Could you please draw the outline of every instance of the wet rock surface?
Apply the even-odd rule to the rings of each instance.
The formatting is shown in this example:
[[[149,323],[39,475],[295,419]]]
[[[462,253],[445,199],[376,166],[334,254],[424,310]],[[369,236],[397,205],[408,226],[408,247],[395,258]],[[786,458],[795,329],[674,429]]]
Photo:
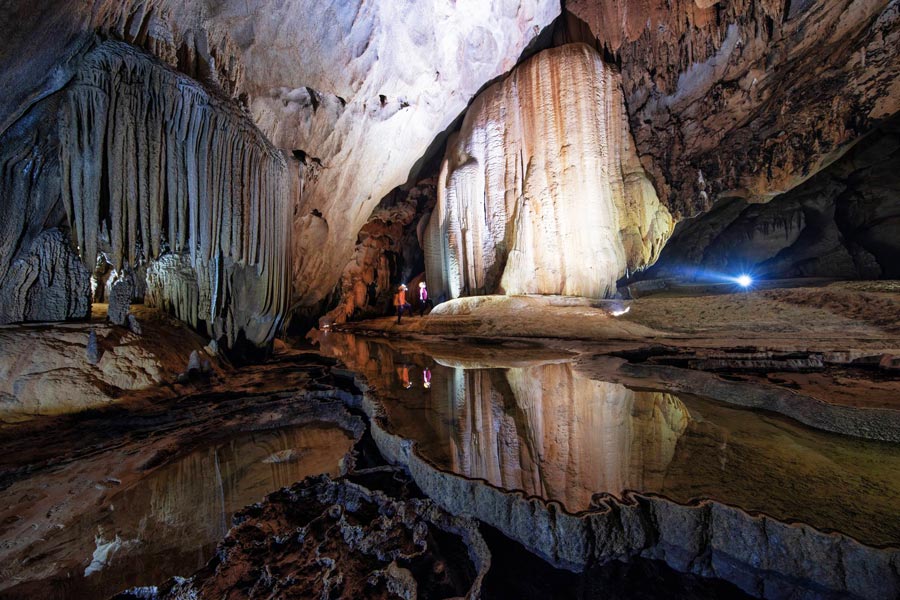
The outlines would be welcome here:
[[[507,481],[501,477],[516,472],[515,462],[529,455],[552,464],[560,451],[573,451],[572,440],[541,446],[541,423],[532,423],[521,451],[508,441],[503,415],[511,409],[488,409],[479,416],[464,417],[465,401],[460,409],[461,423],[479,423],[470,436],[451,434],[450,451],[463,458],[471,451],[472,464],[484,464],[488,469],[467,472],[464,464],[445,466],[429,447],[434,435],[446,427],[444,417],[429,425],[422,423],[420,406],[415,421],[403,422],[398,389],[386,381],[400,376],[381,371],[381,353],[364,352],[360,369],[379,383],[367,392],[362,406],[372,421],[372,434],[387,460],[407,467],[423,493],[454,514],[473,517],[494,527],[554,565],[581,572],[590,565],[640,557],[663,561],[678,571],[725,579],[753,596],[816,595],[827,597],[891,598],[900,591],[900,584],[894,566],[899,557],[895,533],[875,540],[880,534],[874,530],[861,536],[877,544],[888,543],[886,548],[863,544],[846,535],[825,532],[794,520],[788,510],[776,518],[728,505],[729,501],[750,506],[730,493],[711,494],[712,498],[677,502],[666,497],[632,491],[594,494],[591,507],[576,513],[566,509],[543,479],[538,487],[529,489],[518,479]],[[736,481],[751,482],[747,489],[757,489],[768,497],[787,484],[820,480],[812,473],[789,475],[781,484],[762,482],[749,475],[758,467],[766,473],[782,459],[758,465],[758,450],[747,453],[746,469],[739,466],[743,452],[738,429],[749,427],[746,414],[736,417],[737,428],[709,446],[725,463],[697,451],[698,431],[683,435],[677,446],[695,465],[707,465],[711,473],[735,468]],[[691,418],[709,433],[722,423],[710,408],[689,402]],[[879,531],[891,507],[875,508],[876,517],[859,519],[856,524],[877,523]],[[801,493],[790,489],[781,498],[801,498],[804,506],[823,495],[819,492]],[[567,462],[565,469],[547,468],[548,485],[558,471],[592,462],[581,459]],[[490,402],[495,385],[483,388],[479,402]],[[666,482],[678,480],[677,468],[666,467]],[[704,478],[694,473],[685,480],[690,488]],[[808,434],[798,430],[792,434],[791,446]],[[841,512],[845,496],[839,494],[834,508]],[[889,447],[883,447],[869,455],[878,460]],[[825,476],[821,480],[826,487],[835,485],[834,477]],[[873,499],[896,495],[879,489]],[[860,490],[872,485],[867,476],[862,476]],[[834,522],[831,515],[819,523],[825,528]],[[430,433],[413,433],[404,422]],[[787,441],[781,438],[771,446],[778,449]],[[805,515],[814,521],[818,508]],[[773,512],[772,505],[755,509]],[[435,407],[448,406],[437,398]]]
[[[257,598],[276,596],[280,598],[416,598],[481,597],[481,581],[490,566],[490,553],[474,521],[452,517],[428,499],[391,497],[379,490],[371,490],[347,478],[336,481],[321,477],[309,479],[271,495],[264,502],[247,508],[234,515],[235,524],[209,564],[189,578],[164,583],[154,597],[164,599],[234,596]],[[387,472],[392,488],[412,485],[404,474]],[[125,593],[117,598],[141,597]]]

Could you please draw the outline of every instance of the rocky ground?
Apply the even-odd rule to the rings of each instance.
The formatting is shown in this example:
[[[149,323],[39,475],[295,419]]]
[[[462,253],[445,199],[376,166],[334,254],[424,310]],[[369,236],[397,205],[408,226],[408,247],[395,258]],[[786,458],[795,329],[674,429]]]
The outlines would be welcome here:
[[[440,340],[481,341],[528,338],[545,340],[550,347],[576,352],[612,354],[635,361],[685,367],[758,381],[813,396],[822,402],[872,408],[900,408],[900,370],[900,283],[893,281],[870,282],[826,282],[813,287],[788,287],[741,292],[721,286],[718,293],[695,293],[676,289],[663,291],[632,300],[592,301],[568,297],[504,296],[461,298],[440,305],[423,318],[403,316],[400,326],[393,317],[335,326],[337,331],[405,337],[438,336]]]
[[[180,392],[175,386],[179,374],[187,372],[192,352],[196,352],[201,361],[209,363],[208,377],[218,377],[230,369],[217,360],[215,354],[203,348],[208,342],[185,325],[154,309],[138,305],[132,306],[135,326],[114,326],[106,320],[106,305],[95,304],[92,319],[82,322],[21,324],[0,326],[0,424],[26,420],[36,416],[62,414],[114,404],[124,398],[132,399],[137,391],[155,398],[172,398],[192,387],[191,381]],[[96,337],[94,357],[90,348],[92,330]]]
[[[203,377],[177,378],[183,347],[158,360],[170,373],[140,390],[121,389],[90,410],[5,424],[0,457],[0,534],[4,568],[0,596],[93,594],[98,589],[66,579],[65,573],[111,573],[109,566],[170,557],[191,564],[171,548],[144,559],[139,539],[167,539],[177,546],[188,542],[147,522],[174,523],[177,505],[192,507],[215,541],[228,529],[215,494],[231,486],[209,478],[232,453],[248,459],[222,468],[221,477],[236,477],[258,459],[271,465],[287,488],[240,512],[213,557],[191,576],[128,592],[124,597],[306,597],[326,592],[333,597],[503,597],[511,590],[522,597],[540,597],[549,584],[585,597],[650,597],[675,589],[685,597],[720,597],[744,592],[764,597],[803,592],[813,580],[822,593],[873,597],[896,586],[896,548],[867,546],[847,537],[711,501],[680,503],[650,494],[598,497],[588,510],[571,514],[554,501],[531,497],[441,468],[419,451],[420,436],[403,436],[379,391],[358,376],[382,359],[359,346],[349,354],[330,351],[353,370],[343,371],[315,352],[279,345],[270,361],[250,367],[219,366]],[[594,302],[566,298],[490,297],[448,302],[426,317],[385,318],[339,326],[369,336],[390,338],[409,352],[438,357],[444,365],[528,370],[536,362],[563,367],[571,378],[696,394],[729,405],[776,411],[815,430],[836,432],[877,443],[897,442],[899,382],[893,356],[900,354],[897,283],[849,283],[697,296],[675,289],[630,301]],[[139,310],[142,335],[95,323],[106,355],[119,346],[177,347],[179,332]],[[7,339],[43,338],[31,329],[86,336],[87,324],[4,328]],[[85,366],[69,371],[69,380],[104,390]],[[270,431],[243,450],[231,437]],[[62,357],[85,353],[84,345],[57,342]],[[128,587],[127,578],[113,579],[109,590]],[[326,471],[331,477],[313,477],[290,487],[289,483]],[[705,426],[691,408],[690,419]],[[531,564],[523,575],[514,566]],[[327,348],[329,332],[318,340]]]

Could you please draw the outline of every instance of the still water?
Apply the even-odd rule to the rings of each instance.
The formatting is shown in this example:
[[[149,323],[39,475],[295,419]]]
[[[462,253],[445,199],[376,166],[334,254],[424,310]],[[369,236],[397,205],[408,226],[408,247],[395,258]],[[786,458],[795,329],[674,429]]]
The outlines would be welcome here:
[[[3,567],[4,575],[0,596],[11,598],[106,598],[131,586],[158,584],[174,575],[188,576],[206,563],[230,526],[231,515],[238,509],[258,501],[270,492],[318,473],[340,474],[340,462],[352,446],[352,439],[341,429],[324,423],[240,434],[197,449],[154,471],[118,492],[114,482],[101,482],[112,490],[100,505],[84,506],[75,498],[63,499],[81,512],[69,519],[70,511],[39,516],[54,521],[49,528],[50,533],[16,553]],[[10,496],[22,493],[37,494],[36,488],[46,488],[50,494],[54,485],[66,486],[65,480],[47,479],[25,493],[13,486],[0,494],[0,505],[19,500]],[[101,460],[119,460],[115,450]]]
[[[648,387],[640,390],[586,376],[568,359],[522,361],[499,348],[491,359],[455,349],[452,357],[418,347],[393,347],[384,340],[372,340],[331,333],[323,348],[366,377],[383,403],[390,431],[416,441],[419,454],[437,467],[471,478],[482,479],[497,487],[560,502],[571,513],[589,509],[596,494],[620,496],[627,490],[659,494],[682,503],[708,498],[787,521],[800,521],[821,529],[840,531],[868,544],[900,546],[900,446],[825,433],[772,413],[744,409],[705,398]]]

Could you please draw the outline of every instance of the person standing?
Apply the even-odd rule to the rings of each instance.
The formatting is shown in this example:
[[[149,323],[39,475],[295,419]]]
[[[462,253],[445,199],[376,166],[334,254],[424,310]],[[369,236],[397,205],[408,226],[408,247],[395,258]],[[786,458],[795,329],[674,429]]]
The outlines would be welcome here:
[[[427,305],[431,305],[433,308],[433,305],[428,298],[428,293],[426,285],[426,282],[423,281],[418,284],[419,286],[419,295],[418,302],[420,313],[420,317],[423,316]]]
[[[401,324],[401,317],[404,310],[408,310],[409,305],[406,300],[406,292],[408,288],[405,284],[401,284],[398,288],[398,290],[394,297],[394,303],[397,313],[397,324]]]

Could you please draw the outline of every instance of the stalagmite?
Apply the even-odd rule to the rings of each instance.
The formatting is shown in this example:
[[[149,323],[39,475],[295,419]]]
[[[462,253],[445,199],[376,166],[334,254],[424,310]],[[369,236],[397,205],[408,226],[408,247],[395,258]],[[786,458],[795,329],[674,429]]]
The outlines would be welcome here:
[[[148,299],[195,326],[204,324],[214,338],[225,336],[230,347],[242,337],[256,345],[271,341],[287,310],[289,266],[289,208],[284,158],[233,104],[206,91],[200,85],[125,44],[107,41],[87,55],[70,87],[62,114],[61,134],[62,194],[76,244],[85,263],[93,264],[101,251],[118,270],[151,261],[148,271]],[[101,233],[108,228],[109,240]]]
[[[507,79],[487,89],[472,103],[458,135],[449,140],[438,186],[439,200],[425,236],[427,274],[436,292],[446,292],[449,297],[496,293],[529,293],[603,297],[615,293],[617,278],[653,263],[672,229],[672,220],[643,171],[629,133],[618,75],[587,45],[574,44],[542,52],[517,68]]]

